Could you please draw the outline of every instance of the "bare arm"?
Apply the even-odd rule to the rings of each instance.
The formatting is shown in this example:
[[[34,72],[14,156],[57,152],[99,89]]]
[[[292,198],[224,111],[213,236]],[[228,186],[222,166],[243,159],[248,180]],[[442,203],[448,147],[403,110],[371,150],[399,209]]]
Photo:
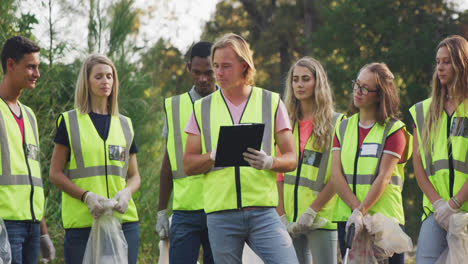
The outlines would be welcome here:
[[[342,168],[341,163],[341,150],[332,151],[331,179],[334,189],[338,194],[343,201],[353,210],[359,206],[360,202],[355,195],[350,189],[341,169]]]
[[[279,198],[278,205],[276,209],[277,212],[279,216],[281,216],[285,214],[284,203],[284,196],[283,198],[284,190],[284,182],[282,181],[277,181],[278,196]]]
[[[211,152],[209,153],[201,154],[202,150],[201,143],[201,135],[188,134],[184,156],[183,161],[184,172],[188,175],[194,175],[201,174],[206,172],[214,165],[214,161],[210,157]]]
[[[283,130],[275,133],[275,140],[280,150],[281,156],[277,157],[273,157],[273,164],[271,170],[278,172],[286,172],[293,171],[297,166],[297,160],[293,136],[290,130]]]
[[[427,196],[431,203],[435,202],[437,200],[441,199],[440,195],[437,192],[428,178],[424,169],[421,158],[419,148],[418,138],[416,135],[413,139],[413,163],[414,171],[418,185],[425,195]],[[414,133],[418,132],[415,129]]]
[[[359,207],[363,215],[367,213],[367,212],[380,198],[383,193],[390,182],[393,171],[399,160],[399,158],[395,156],[388,154],[384,153],[382,156],[382,160],[379,169],[379,173],[376,178],[368,192],[366,196]]]
[[[333,187],[333,185],[331,181],[329,181],[325,186],[311,205],[310,208],[312,208],[315,212],[319,212],[323,207],[336,193],[336,192]]]
[[[167,208],[168,203],[173,187],[172,170],[168,154],[167,149],[166,150],[163,159],[163,160],[160,173],[160,179],[159,198],[159,202],[158,211],[160,211]]]
[[[79,187],[70,180],[64,173],[64,169],[67,162],[67,158],[70,151],[70,148],[62,144],[56,143],[53,152],[50,167],[49,178],[50,176],[50,182],[58,187],[62,191],[75,198],[76,199],[80,200],[85,190]]]
[[[127,182],[127,186],[131,191],[132,195],[133,194],[139,189],[141,181],[141,178],[138,169],[136,154],[137,153],[131,153],[130,156],[128,170],[127,174],[128,178]]]
[[[41,236],[44,235],[48,234],[47,226],[45,220],[44,216],[41,220],[40,225],[40,232]]]

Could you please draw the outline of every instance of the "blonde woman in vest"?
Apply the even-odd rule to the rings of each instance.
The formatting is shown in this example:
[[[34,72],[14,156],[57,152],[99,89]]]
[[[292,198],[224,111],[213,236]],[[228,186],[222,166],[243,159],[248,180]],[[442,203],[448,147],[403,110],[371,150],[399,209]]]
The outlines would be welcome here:
[[[379,213],[391,218],[396,218],[403,229],[404,216],[401,192],[404,180],[404,166],[410,155],[409,142],[412,138],[406,131],[404,123],[397,120],[399,113],[399,101],[398,92],[393,81],[394,77],[385,63],[372,63],[365,66],[360,70],[356,80],[352,80],[353,95],[352,108],[355,114],[347,119],[342,121],[335,134],[332,151],[332,180],[335,188],[341,199],[338,201],[335,219],[338,223],[340,249],[343,257],[345,252],[344,243],[345,232],[351,224],[355,225],[357,235],[363,228],[363,215]],[[389,263],[404,263],[404,254],[396,254],[389,259]]]
[[[415,151],[413,162],[416,179],[424,194],[423,203],[423,220],[418,239],[416,259],[416,263],[434,263],[447,246],[446,234],[449,228],[449,220],[451,215],[458,211],[467,212],[468,208],[468,165],[468,118],[468,41],[460,36],[450,36],[439,43],[435,59],[436,63],[432,80],[432,94],[430,98],[416,104],[410,110],[416,127],[414,131],[415,137],[413,147]]]
[[[138,190],[140,183],[140,176],[138,171],[136,155],[138,151],[134,139],[134,133],[131,121],[128,117],[119,114],[118,101],[119,84],[116,68],[108,58],[102,55],[91,55],[83,62],[77,82],[75,93],[75,109],[62,113],[59,118],[57,132],[54,139],[55,145],[51,161],[50,176],[50,181],[62,190],[62,219],[65,230],[64,247],[65,263],[82,263],[83,258],[93,219],[99,218],[104,211],[103,203],[110,200],[116,201],[113,209],[122,219],[122,228],[128,244],[128,263],[136,263],[138,251],[139,233],[138,216],[132,194]]]
[[[291,129],[287,112],[278,94],[253,86],[255,70],[251,51],[247,42],[241,37],[232,33],[224,36],[212,46],[211,60],[216,77],[221,89],[195,102],[194,111],[184,130],[188,134],[183,162],[184,171],[188,175],[204,174],[204,209],[207,214],[207,222],[209,238],[215,263],[241,263],[244,243],[248,244],[257,255],[266,263],[297,263],[297,258],[290,237],[275,211],[278,201],[275,179],[277,172],[285,172],[294,170],[297,163]],[[220,126],[231,126],[242,123],[264,123],[265,127],[261,151],[248,148],[243,155],[249,166],[214,167]],[[278,145],[283,155],[276,158],[274,142]]]
[[[336,224],[332,223],[336,200],[336,194],[329,179],[331,159],[330,152],[335,127],[344,116],[334,112],[332,94],[324,69],[318,61],[310,57],[303,57],[289,69],[285,91],[285,103],[292,125],[298,159],[298,166],[295,171],[288,173],[278,173],[279,205],[277,209],[283,223],[288,229],[293,237],[293,243],[300,263],[317,263],[337,263],[337,242],[338,238]]]

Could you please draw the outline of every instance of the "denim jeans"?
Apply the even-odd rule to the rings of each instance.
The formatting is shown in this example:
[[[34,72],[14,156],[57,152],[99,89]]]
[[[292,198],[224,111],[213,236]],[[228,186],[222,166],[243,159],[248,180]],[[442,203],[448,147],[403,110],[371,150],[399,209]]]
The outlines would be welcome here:
[[[433,214],[430,214],[422,223],[420,230],[417,244],[416,259],[416,263],[420,264],[424,264],[435,263],[444,250],[448,247],[446,236],[447,232],[439,226],[439,225],[435,220]]]
[[[338,235],[336,230],[312,230],[293,239],[293,244],[300,264],[318,263],[337,264],[337,245]]]
[[[340,251],[343,258],[344,258],[346,250],[345,240],[346,226],[346,222],[337,222],[338,226],[338,236],[340,248]],[[388,264],[404,264],[404,253],[400,253],[402,254],[394,254],[392,257],[388,258]],[[404,232],[405,229],[403,225],[399,225]]]
[[[274,208],[258,208],[249,210],[237,210],[217,212],[208,214],[207,217],[209,236],[215,263],[220,264],[228,263],[226,264],[242,263],[242,253],[246,242],[256,254],[266,263],[272,264],[276,263],[281,264],[285,263],[292,264],[298,263],[294,248],[290,237]]]
[[[4,222],[8,235],[8,239],[10,244],[12,257],[12,264],[35,264],[38,262],[40,241],[40,225],[39,223],[12,221],[5,220]]]
[[[203,210],[198,211],[173,211],[170,235],[169,259],[171,264],[186,264],[197,263],[200,247],[201,245],[203,248],[203,264],[214,264],[213,257],[208,237],[208,232],[206,220],[206,215]]]
[[[70,264],[82,264],[85,251],[91,229],[92,228],[72,228],[65,230],[64,247],[64,251],[65,263]],[[136,221],[131,223],[123,223],[122,228],[124,235],[128,245],[128,264],[136,264],[137,260],[138,253],[139,235],[139,225]]]

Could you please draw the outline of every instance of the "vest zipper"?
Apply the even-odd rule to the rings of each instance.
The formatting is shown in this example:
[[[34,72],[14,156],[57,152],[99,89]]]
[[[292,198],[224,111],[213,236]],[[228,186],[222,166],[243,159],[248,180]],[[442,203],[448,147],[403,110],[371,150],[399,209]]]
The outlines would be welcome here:
[[[302,161],[303,156],[301,156],[300,143],[300,126],[298,122],[298,166],[297,170],[295,183],[294,190],[294,194],[293,199],[294,197],[294,201],[293,206],[294,204],[293,222],[295,222],[297,221],[298,213],[298,190],[300,177],[301,173]]]
[[[447,118],[447,131],[448,153],[449,173],[449,191],[450,197],[453,197],[454,179],[455,175],[454,174],[454,170],[452,152],[452,144],[450,140],[449,142],[450,136],[450,130],[452,122],[451,122],[453,114],[451,116]]]
[[[237,203],[237,207],[239,210],[242,209],[241,189],[240,176],[240,170],[239,166],[235,166],[235,177],[236,189]]]
[[[28,175],[30,183],[31,188],[30,199],[30,209],[33,223],[38,221],[35,217],[35,215],[33,206],[34,188],[31,172],[30,166],[29,165],[27,153],[26,138],[26,132],[24,128],[24,137],[25,139],[23,143],[23,151],[27,167],[28,171]],[[24,123],[24,118],[23,121]]]
[[[110,199],[109,194],[108,179],[107,162],[107,157],[106,144],[106,140],[104,140],[104,152],[105,170],[106,187],[107,193],[107,198]]]

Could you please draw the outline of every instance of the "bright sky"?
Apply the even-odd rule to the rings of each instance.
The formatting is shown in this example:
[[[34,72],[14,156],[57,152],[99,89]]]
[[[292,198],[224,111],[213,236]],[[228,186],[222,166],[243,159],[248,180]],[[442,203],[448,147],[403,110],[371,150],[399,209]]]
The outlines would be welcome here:
[[[135,0],[135,7],[142,10],[143,14],[140,18],[140,27],[138,35],[134,37],[138,46],[144,48],[150,48],[161,37],[167,40],[173,45],[184,52],[189,48],[192,43],[198,41],[202,32],[205,22],[209,20],[215,11],[216,4],[221,0]],[[87,53],[87,35],[88,15],[87,13],[89,0],[52,0],[52,16],[56,30],[56,38],[61,41],[66,41],[68,44],[67,55],[63,58],[58,59],[66,63],[70,62],[76,57]],[[21,0],[20,7],[21,12],[35,14],[40,23],[33,28],[33,34],[37,37],[39,44],[43,47],[49,47],[49,34],[48,30],[49,18],[49,11],[45,1],[29,0]],[[101,0],[102,5],[108,5],[112,2],[116,1]],[[67,2],[69,6],[65,7],[62,2]]]

